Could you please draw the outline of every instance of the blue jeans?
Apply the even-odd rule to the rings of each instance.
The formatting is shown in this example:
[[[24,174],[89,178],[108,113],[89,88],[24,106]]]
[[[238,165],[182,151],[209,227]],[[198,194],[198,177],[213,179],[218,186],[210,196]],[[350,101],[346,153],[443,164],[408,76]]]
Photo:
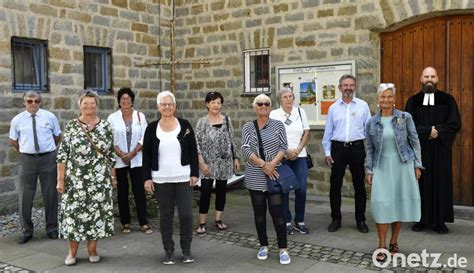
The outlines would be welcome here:
[[[305,208],[306,201],[307,183],[308,170],[306,157],[300,157],[293,161],[288,160],[284,160],[284,164],[287,164],[294,172],[298,179],[299,185],[299,189],[295,190],[295,206],[294,208],[295,212],[295,216],[294,221],[297,223],[304,222]],[[287,223],[291,223],[292,215],[289,206],[289,193],[285,193],[287,194],[283,194],[283,202],[284,216]]]

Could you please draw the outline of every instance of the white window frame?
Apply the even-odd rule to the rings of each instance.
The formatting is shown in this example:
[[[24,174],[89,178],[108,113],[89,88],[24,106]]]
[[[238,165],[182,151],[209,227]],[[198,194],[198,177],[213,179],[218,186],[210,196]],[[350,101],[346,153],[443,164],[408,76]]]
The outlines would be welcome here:
[[[260,49],[251,49],[243,51],[244,79],[244,86],[243,95],[251,95],[266,94],[271,93],[271,63],[270,48],[262,48]],[[255,79],[252,87],[252,77],[256,77],[250,72],[252,71],[251,67],[252,63],[252,57],[259,56],[263,55],[268,55],[268,85],[259,87],[255,86]]]

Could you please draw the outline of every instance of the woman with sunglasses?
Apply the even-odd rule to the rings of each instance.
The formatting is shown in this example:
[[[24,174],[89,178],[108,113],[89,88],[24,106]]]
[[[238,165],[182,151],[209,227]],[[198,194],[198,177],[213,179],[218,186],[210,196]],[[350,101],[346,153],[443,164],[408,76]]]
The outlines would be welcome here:
[[[246,163],[245,174],[245,185],[249,191],[254,212],[254,218],[260,245],[261,246],[257,254],[258,260],[267,260],[269,251],[268,248],[268,241],[266,225],[267,202],[268,204],[268,209],[272,218],[277,236],[278,246],[280,250],[279,255],[280,264],[288,264],[292,261],[287,250],[287,236],[285,228],[285,221],[283,213],[283,193],[270,194],[267,188],[266,181],[266,175],[273,179],[279,176],[275,168],[284,158],[287,148],[287,138],[285,129],[282,122],[269,118],[271,107],[271,101],[268,96],[261,94],[254,98],[253,107],[257,117],[256,121],[252,122],[248,122],[243,126],[242,135],[242,154]],[[263,146],[263,154],[259,153],[260,148],[259,145]],[[259,141],[258,132],[261,137],[261,144]]]
[[[133,106],[135,95],[133,91],[127,87],[122,87],[117,94],[117,101],[119,106],[119,110],[109,115],[108,120],[113,130],[114,140],[114,148],[116,155],[116,162],[115,167],[117,175],[117,179],[118,203],[120,219],[122,226],[122,233],[131,233],[131,219],[129,205],[129,186],[128,177],[130,177],[138,221],[141,228],[142,232],[148,235],[154,233],[147,220],[146,211],[146,201],[143,183],[142,156],[142,148],[143,138],[147,125],[146,119],[144,114],[134,109]]]
[[[395,109],[395,85],[382,83],[378,88],[377,99],[379,110],[368,122],[365,129],[366,139],[366,154],[365,165],[367,174],[366,178],[368,183],[372,188],[370,205],[373,217],[377,227],[379,242],[379,248],[386,249],[386,236],[390,225],[392,232],[389,245],[389,252],[394,255],[399,251],[398,238],[402,222],[418,222],[421,216],[421,208],[419,188],[417,182],[421,175],[422,164],[421,159],[421,150],[417,132],[412,117],[409,113]],[[388,258],[384,252],[379,252],[375,259],[382,263]]]
[[[234,139],[234,131],[229,117],[225,116],[221,113],[224,97],[218,92],[208,92],[205,98],[206,107],[208,111],[207,115],[199,119],[196,126],[196,137],[198,148],[199,162],[201,173],[201,192],[199,206],[199,226],[197,230],[197,234],[203,234],[207,232],[206,223],[214,181],[216,194],[215,207],[215,224],[217,229],[222,230],[227,229],[227,225],[222,222],[224,208],[226,199],[227,179],[231,178],[234,170],[240,170],[240,164],[236,153],[236,149]]]
[[[96,263],[100,261],[100,257],[97,252],[97,243],[99,239],[105,238],[114,235],[114,224],[112,194],[112,188],[117,186],[116,174],[114,167],[115,160],[112,129],[108,121],[100,119],[97,113],[97,93],[86,90],[79,98],[80,116],[68,122],[65,128],[63,140],[59,147],[57,157],[57,191],[62,194],[60,208],[59,223],[60,237],[69,240],[69,253],[65,260],[66,265],[75,265],[80,241],[87,241],[87,249],[89,256],[89,262]]]

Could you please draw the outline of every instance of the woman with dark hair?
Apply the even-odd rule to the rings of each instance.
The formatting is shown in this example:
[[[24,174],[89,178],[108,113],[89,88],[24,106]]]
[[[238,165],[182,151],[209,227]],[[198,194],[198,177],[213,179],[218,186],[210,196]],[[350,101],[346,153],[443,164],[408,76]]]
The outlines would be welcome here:
[[[198,149],[199,163],[201,174],[201,191],[199,207],[200,216],[199,221],[198,234],[206,233],[206,220],[209,208],[212,190],[214,181],[216,181],[215,189],[216,193],[215,207],[216,211],[215,218],[215,225],[220,230],[224,230],[228,227],[222,221],[222,217],[226,199],[227,179],[231,178],[233,174],[233,170],[239,170],[240,166],[236,151],[237,150],[233,139],[234,135],[234,131],[229,117],[225,116],[221,113],[224,97],[218,92],[209,92],[206,96],[205,101],[208,112],[206,116],[200,118],[197,123],[196,128],[196,136]]]
[[[135,95],[130,88],[124,87],[119,90],[117,94],[117,101],[119,106],[119,110],[109,115],[108,120],[112,127],[114,139],[114,149],[116,156],[116,162],[115,166],[116,170],[118,185],[118,202],[120,218],[123,233],[131,233],[129,202],[129,189],[128,176],[130,176],[138,220],[142,231],[146,234],[151,234],[153,231],[148,223],[146,215],[146,202],[145,193],[143,185],[142,162],[142,148],[143,138],[147,125],[146,119],[144,114],[133,109],[133,104]]]

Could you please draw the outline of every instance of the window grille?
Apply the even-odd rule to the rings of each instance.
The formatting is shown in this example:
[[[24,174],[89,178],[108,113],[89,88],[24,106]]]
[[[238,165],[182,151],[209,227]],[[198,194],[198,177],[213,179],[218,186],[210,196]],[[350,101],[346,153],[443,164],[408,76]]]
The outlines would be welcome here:
[[[47,41],[17,37],[12,37],[11,42],[13,71],[13,90],[24,92],[31,90],[40,91],[48,91],[48,70],[46,58],[47,56]]]
[[[84,46],[84,89],[93,90],[102,93],[106,93],[111,92],[112,80],[111,50],[110,48],[102,48],[96,47]]]

